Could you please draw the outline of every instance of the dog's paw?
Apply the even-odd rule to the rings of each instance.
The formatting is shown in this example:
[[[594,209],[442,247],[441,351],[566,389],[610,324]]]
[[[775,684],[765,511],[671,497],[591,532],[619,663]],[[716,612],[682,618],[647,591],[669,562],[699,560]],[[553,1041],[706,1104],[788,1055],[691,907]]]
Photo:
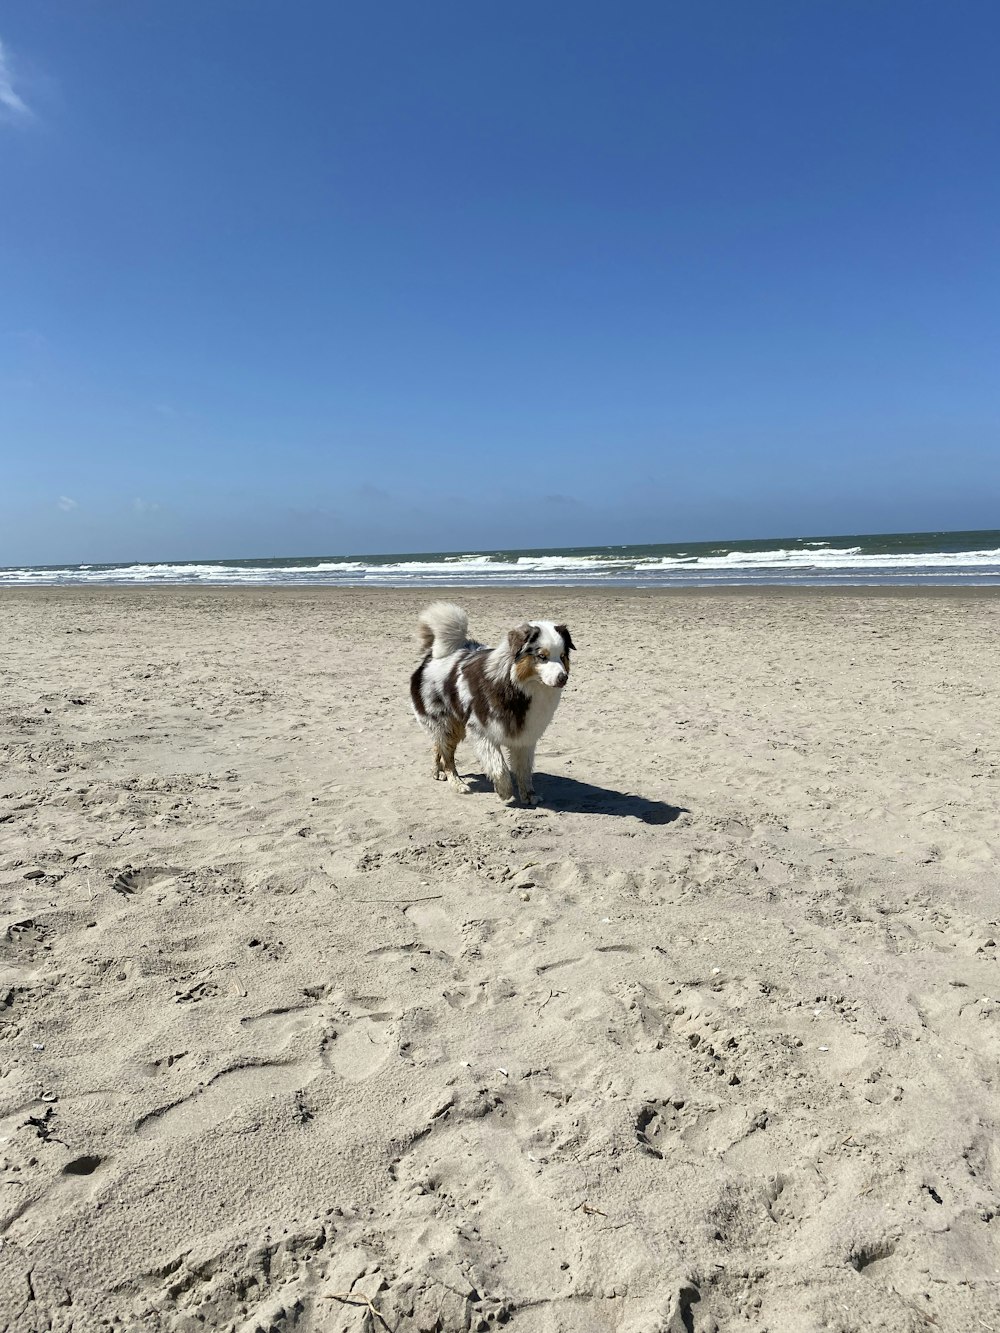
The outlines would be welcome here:
[[[458,779],[456,780],[452,780],[452,784],[456,791],[461,794],[469,794],[472,789],[465,781]]]

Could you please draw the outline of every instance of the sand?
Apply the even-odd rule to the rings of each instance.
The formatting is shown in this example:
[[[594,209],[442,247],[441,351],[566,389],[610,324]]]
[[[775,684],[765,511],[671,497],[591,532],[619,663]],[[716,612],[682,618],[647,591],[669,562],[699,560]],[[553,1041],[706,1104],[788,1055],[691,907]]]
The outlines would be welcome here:
[[[407,707],[418,591],[78,589],[0,593],[0,1328],[31,1330],[444,1330],[809,1333],[813,1330],[1000,1330],[1000,942],[996,596],[857,592],[624,593],[556,589],[463,593],[474,631],[489,639],[528,614],[567,620],[579,648],[567,694],[539,750],[539,810],[505,809],[480,781],[468,797],[431,780],[428,748]],[[476,774],[475,756],[463,746],[458,767]]]

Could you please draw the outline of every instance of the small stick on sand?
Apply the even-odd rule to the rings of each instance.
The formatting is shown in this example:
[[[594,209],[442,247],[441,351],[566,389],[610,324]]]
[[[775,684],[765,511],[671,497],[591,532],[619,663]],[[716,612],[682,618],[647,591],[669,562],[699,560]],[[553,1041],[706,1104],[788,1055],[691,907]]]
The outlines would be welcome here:
[[[325,1298],[339,1301],[346,1304],[368,1308],[368,1312],[381,1323],[383,1327],[392,1333],[391,1327],[372,1302],[371,1298],[364,1293],[325,1293]]]
[[[344,899],[341,901],[357,904],[382,903],[390,903],[413,904],[442,899],[446,895],[442,894],[436,894],[424,897],[412,898],[381,898],[359,899]]]

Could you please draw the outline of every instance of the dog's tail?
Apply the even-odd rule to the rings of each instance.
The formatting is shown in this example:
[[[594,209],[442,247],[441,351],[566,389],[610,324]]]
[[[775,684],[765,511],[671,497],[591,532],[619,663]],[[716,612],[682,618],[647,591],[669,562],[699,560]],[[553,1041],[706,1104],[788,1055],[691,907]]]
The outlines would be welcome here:
[[[466,612],[454,604],[443,602],[436,602],[427,607],[421,614],[418,621],[422,652],[430,652],[435,659],[448,656],[468,643],[468,617]]]

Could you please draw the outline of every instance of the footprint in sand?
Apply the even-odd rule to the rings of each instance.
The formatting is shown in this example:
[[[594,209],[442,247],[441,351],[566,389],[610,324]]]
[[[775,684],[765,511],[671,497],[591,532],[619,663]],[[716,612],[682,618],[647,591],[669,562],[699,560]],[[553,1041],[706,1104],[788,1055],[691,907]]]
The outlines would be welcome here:
[[[461,953],[465,944],[460,928],[456,925],[451,916],[439,903],[428,902],[412,904],[405,909],[405,915],[415,928],[424,944],[437,953],[453,958]]]
[[[127,865],[115,875],[111,885],[113,890],[127,898],[153,887],[160,887],[175,879],[179,872],[172,867],[147,867],[137,868]]]
[[[282,1052],[301,1033],[314,1026],[316,1020],[313,1003],[277,1008],[258,1015],[247,1016],[240,1019],[240,1027],[252,1034],[253,1039],[270,1053]]]
[[[221,1071],[208,1081],[174,1103],[155,1109],[137,1122],[135,1129],[138,1136],[145,1139],[182,1138],[199,1135],[243,1111],[284,1098],[291,1104],[295,1094],[310,1079],[310,1072],[300,1063],[284,1064],[242,1064]]]
[[[659,1099],[652,1099],[644,1104],[638,1112],[635,1122],[635,1133],[637,1142],[642,1150],[657,1158],[662,1158],[667,1140],[679,1131],[683,1123],[679,1114],[685,1106],[684,1098],[677,1098],[670,1101]]]
[[[324,1066],[350,1082],[360,1082],[372,1076],[386,1063],[396,1046],[396,1014],[380,1009],[384,1001],[379,996],[359,996],[347,1002],[345,1020],[338,1021],[336,1027],[325,1034],[321,1044],[321,1058]]]
[[[472,1009],[481,1007],[490,1001],[486,982],[481,981],[471,985],[460,985],[442,992],[443,998],[452,1009]]]

